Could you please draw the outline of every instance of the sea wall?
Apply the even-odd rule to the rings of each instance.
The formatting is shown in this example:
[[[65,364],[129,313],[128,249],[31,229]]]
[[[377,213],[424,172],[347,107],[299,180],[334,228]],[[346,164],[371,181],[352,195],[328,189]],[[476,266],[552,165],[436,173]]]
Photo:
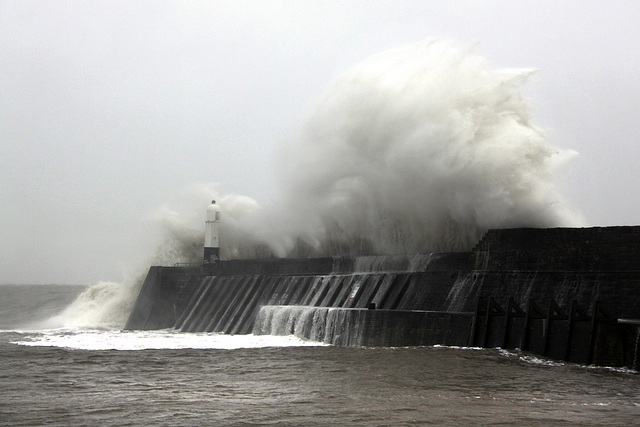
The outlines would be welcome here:
[[[588,272],[599,271],[640,271],[640,226],[617,226],[615,227],[561,228],[540,229],[528,228],[489,230],[473,250],[476,258],[474,269],[483,270],[572,271]]]
[[[187,332],[220,332],[233,334],[294,332],[307,339],[314,339],[338,345],[501,345],[492,336],[514,335],[508,345],[555,357],[559,354],[579,354],[571,360],[596,360],[595,347],[605,348],[606,336],[618,337],[609,347],[619,347],[618,356],[607,358],[629,365],[636,356],[639,343],[640,295],[640,227],[579,228],[490,230],[471,252],[342,258],[235,260],[196,268],[174,267],[151,267],[125,329],[151,329],[174,328]],[[534,317],[526,327],[517,316],[501,318],[488,316],[483,330],[476,330],[484,315],[479,305],[490,298],[497,307],[538,305],[549,313]],[[287,319],[281,326],[265,324],[265,319]],[[575,306],[585,315],[576,319],[568,315]],[[615,326],[585,327],[588,322]],[[528,348],[523,347],[524,338],[530,340]],[[626,320],[624,327],[617,319]]]
[[[186,332],[202,332],[249,333],[259,308],[265,305],[290,305],[316,307],[353,308],[368,308],[373,304],[377,309],[392,310],[407,310],[440,311],[449,305],[448,300],[455,300],[452,290],[456,282],[466,283],[466,273],[442,271],[341,273],[318,275],[257,274],[253,275],[209,275],[195,274],[185,269],[166,267],[151,267],[149,279],[142,288],[141,295],[127,323],[126,329],[145,329],[176,328]],[[147,306],[152,299],[152,307]],[[474,303],[467,301],[472,308]]]

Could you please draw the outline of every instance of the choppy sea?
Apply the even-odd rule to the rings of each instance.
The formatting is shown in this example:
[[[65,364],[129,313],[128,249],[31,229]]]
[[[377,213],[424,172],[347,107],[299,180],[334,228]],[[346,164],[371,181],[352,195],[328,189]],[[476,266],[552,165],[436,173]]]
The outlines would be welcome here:
[[[513,351],[439,347],[395,348],[340,348],[302,341],[294,337],[178,333],[174,331],[130,332],[105,326],[55,327],[47,320],[58,315],[87,288],[76,286],[42,285],[4,285],[0,287],[0,425],[414,425],[637,425],[640,421],[640,374],[629,370],[590,367],[549,361]]]

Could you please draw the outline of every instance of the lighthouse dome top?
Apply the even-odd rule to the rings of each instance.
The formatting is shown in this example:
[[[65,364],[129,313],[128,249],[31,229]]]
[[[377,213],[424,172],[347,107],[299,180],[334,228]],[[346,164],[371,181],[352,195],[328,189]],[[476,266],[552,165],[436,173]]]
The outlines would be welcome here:
[[[210,221],[219,220],[220,218],[220,210],[219,206],[215,203],[214,199],[211,204],[206,208],[206,212],[207,220],[212,220]]]

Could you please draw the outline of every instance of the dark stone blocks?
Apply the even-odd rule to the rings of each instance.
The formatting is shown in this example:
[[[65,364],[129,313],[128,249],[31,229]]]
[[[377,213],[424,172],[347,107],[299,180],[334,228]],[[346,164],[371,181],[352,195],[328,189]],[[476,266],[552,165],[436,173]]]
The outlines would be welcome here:
[[[328,318],[337,319],[324,337],[335,345],[395,346],[440,344],[465,346],[471,342],[490,347],[518,348],[558,359],[613,365],[638,366],[640,346],[639,327],[634,319],[640,319],[640,227],[575,228],[490,230],[471,252],[386,256],[292,259],[229,260],[196,267],[151,267],[125,329],[151,329],[176,328],[185,331],[209,331],[231,333],[251,333],[261,309],[266,306],[313,307],[320,309],[315,315],[324,316],[322,310],[335,309]],[[574,322],[542,315],[525,319],[521,316],[489,316],[483,330],[477,330],[476,308],[480,300],[490,298],[504,309],[515,304],[523,309],[533,302],[543,307],[553,303]],[[600,322],[597,328],[582,318],[600,316],[594,311],[595,301],[611,322]],[[569,314],[574,303],[583,308],[584,315],[573,317]],[[617,318],[628,319],[627,323],[616,322]]]

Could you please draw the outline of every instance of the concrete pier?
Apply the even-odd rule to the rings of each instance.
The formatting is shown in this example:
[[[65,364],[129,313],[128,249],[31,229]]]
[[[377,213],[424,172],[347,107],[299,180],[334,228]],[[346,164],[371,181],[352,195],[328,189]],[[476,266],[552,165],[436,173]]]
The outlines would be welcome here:
[[[391,346],[443,344],[517,348],[553,358],[578,362],[637,367],[640,331],[640,285],[640,227],[574,228],[490,230],[471,252],[386,256],[295,259],[230,260],[197,267],[151,267],[125,329],[152,329],[175,328],[185,332],[264,333],[298,334],[302,337],[338,345]]]

